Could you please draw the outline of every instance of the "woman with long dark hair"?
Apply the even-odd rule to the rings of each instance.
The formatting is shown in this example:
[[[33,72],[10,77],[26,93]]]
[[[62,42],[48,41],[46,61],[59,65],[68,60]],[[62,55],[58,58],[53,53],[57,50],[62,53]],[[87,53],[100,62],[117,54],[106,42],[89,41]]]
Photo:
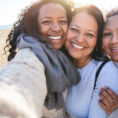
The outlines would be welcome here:
[[[111,61],[107,62],[108,60],[104,54],[104,52],[102,49],[102,37],[104,25],[104,21],[103,16],[101,12],[97,7],[93,6],[86,6],[75,9],[75,10],[72,15],[72,20],[69,26],[68,32],[67,33],[65,45],[68,52],[73,59],[73,61],[77,67],[78,73],[80,73],[81,78],[80,82],[76,85],[74,85],[68,89],[66,100],[66,109],[68,113],[68,115],[72,115],[76,117],[77,118],[107,118],[108,116],[102,108],[100,107],[99,102],[99,94],[101,89],[105,86],[110,86],[114,91],[118,93],[118,74],[116,66]]]

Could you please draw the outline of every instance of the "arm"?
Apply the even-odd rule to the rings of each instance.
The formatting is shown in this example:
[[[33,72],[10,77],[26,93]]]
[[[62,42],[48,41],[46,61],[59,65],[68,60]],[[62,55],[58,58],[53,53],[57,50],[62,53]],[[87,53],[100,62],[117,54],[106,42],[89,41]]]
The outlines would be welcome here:
[[[109,118],[117,118],[118,116],[118,109],[117,109],[111,113],[108,117]]]
[[[103,88],[105,86],[109,86],[112,90],[118,94],[118,81],[117,76],[118,78],[118,73],[117,69],[113,63],[112,62],[108,62],[102,69],[100,73],[97,81],[95,90],[93,92],[93,96],[92,98],[90,107],[89,112],[89,118],[106,118],[108,117],[104,110],[100,107],[99,102],[99,93],[102,87]]]
[[[99,105],[103,108],[105,112],[109,115],[114,111],[117,109],[118,109],[118,95],[115,94],[110,88],[106,87],[102,89],[101,88],[100,94],[100,98]]]
[[[46,80],[45,75],[44,68],[43,64],[39,61],[33,52],[29,49],[23,49],[18,52],[14,59],[5,66],[0,70],[0,114],[2,114],[6,115],[10,117],[15,117],[15,118],[19,117],[26,118],[40,118],[41,116],[41,112],[44,102],[47,92]]]

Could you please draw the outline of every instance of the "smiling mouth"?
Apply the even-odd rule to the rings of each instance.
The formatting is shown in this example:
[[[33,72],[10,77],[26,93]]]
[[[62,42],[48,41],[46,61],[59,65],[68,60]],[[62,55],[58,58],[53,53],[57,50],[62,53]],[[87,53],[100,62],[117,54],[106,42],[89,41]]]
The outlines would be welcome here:
[[[72,43],[72,46],[78,49],[84,49],[86,47],[76,45],[75,43]]]
[[[118,45],[117,47],[113,47],[111,48],[112,52],[118,52]]]
[[[48,39],[53,40],[61,40],[62,36],[48,36]]]

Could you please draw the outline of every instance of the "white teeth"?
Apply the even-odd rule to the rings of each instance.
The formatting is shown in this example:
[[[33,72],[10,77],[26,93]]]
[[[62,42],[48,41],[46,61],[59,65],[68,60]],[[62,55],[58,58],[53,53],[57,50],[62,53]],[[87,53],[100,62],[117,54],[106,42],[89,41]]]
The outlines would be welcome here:
[[[79,46],[73,43],[72,44],[73,46],[79,49],[83,49],[84,47],[83,46]]]
[[[118,47],[114,47],[110,49],[117,50],[118,48]]]
[[[48,38],[50,39],[57,40],[61,39],[61,36],[49,36]]]

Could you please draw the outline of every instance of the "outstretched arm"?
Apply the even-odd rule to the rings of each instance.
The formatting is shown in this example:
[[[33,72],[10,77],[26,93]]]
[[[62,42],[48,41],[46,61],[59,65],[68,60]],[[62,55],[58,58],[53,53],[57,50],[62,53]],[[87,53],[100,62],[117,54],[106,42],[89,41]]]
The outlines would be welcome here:
[[[41,118],[42,114],[42,108],[44,104],[45,98],[47,93],[47,89],[46,82],[45,73],[43,64],[39,61],[33,52],[29,49],[23,49],[18,52],[14,59],[5,66],[0,70],[0,116],[9,116],[9,118],[19,118],[17,117],[26,118]]]

